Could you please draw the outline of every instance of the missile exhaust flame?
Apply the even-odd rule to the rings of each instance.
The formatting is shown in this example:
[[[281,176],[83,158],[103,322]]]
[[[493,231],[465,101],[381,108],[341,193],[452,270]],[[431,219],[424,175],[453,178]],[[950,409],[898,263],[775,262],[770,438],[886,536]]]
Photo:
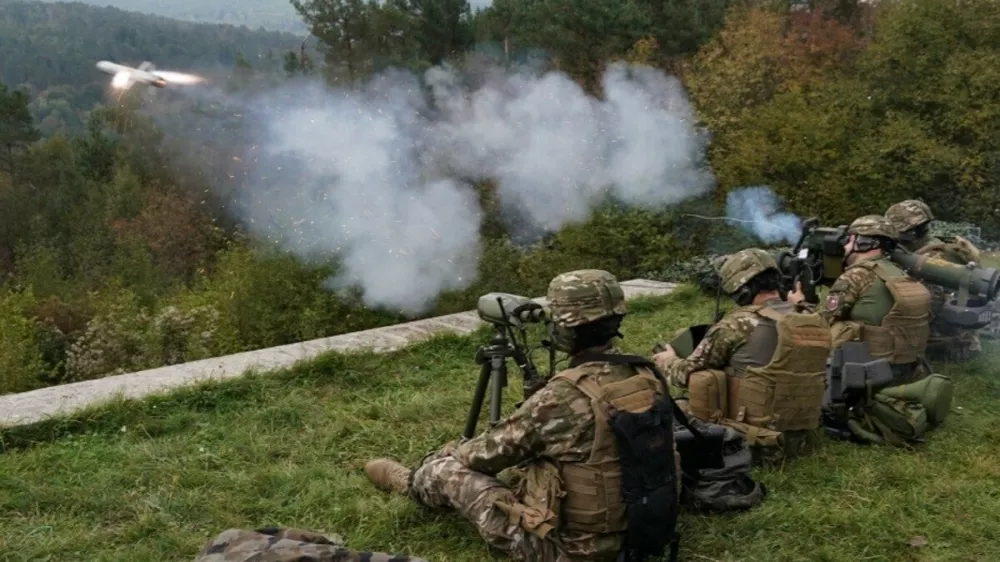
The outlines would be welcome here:
[[[126,89],[129,84],[129,76],[127,72],[118,72],[113,78],[111,84],[113,88],[118,89]]]
[[[156,75],[170,83],[179,84],[195,84],[203,82],[203,78],[196,75],[171,71],[151,71],[152,74]]]

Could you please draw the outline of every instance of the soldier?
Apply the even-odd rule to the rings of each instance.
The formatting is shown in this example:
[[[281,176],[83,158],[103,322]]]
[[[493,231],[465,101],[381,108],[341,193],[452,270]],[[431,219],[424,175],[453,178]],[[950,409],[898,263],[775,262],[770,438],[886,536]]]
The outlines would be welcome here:
[[[622,355],[612,344],[626,311],[623,291],[611,274],[600,270],[582,270],[555,276],[547,290],[553,329],[553,345],[570,355],[570,368],[555,375],[507,418],[474,439],[448,446],[427,456],[413,471],[389,459],[377,459],[366,465],[366,474],[377,487],[405,494],[426,507],[453,507],[474,524],[482,537],[491,545],[506,552],[515,559],[539,562],[616,561],[628,534],[630,550],[645,541],[670,541],[676,516],[676,471],[672,421],[669,412],[647,418],[665,426],[662,434],[648,436],[646,443],[658,448],[655,454],[619,456],[616,438],[609,422],[617,412],[640,412],[663,404],[658,400],[667,395],[665,383],[649,370],[617,359],[642,358]],[[629,495],[618,489],[640,473],[662,479],[647,505],[625,505]],[[525,468],[516,488],[509,487],[495,475],[518,464]],[[622,463],[637,457],[640,471],[623,471]]]
[[[408,556],[369,552],[362,552],[349,550],[343,546],[343,540],[338,536],[330,536],[292,528],[266,528],[253,531],[234,529],[227,530],[214,537],[199,553],[194,562],[428,562],[423,559]]]
[[[961,236],[957,236],[944,240],[932,236],[929,231],[929,225],[934,218],[930,209],[926,204],[918,200],[906,200],[889,207],[884,216],[900,232],[900,245],[912,252],[962,265],[979,261],[980,252],[971,242]],[[956,360],[970,359],[981,353],[981,345],[977,331],[960,329],[945,322],[940,315],[945,303],[951,296],[950,291],[940,286],[924,282],[932,296],[930,315],[931,330],[928,343],[928,352],[941,355]]]
[[[920,442],[928,429],[943,421],[951,405],[951,381],[946,376],[931,373],[923,358],[929,332],[930,292],[887,258],[899,241],[898,232],[883,215],[867,215],[857,219],[848,228],[844,251],[846,268],[833,284],[825,301],[817,311],[828,320],[832,328],[833,346],[837,348],[848,342],[865,342],[871,360],[885,360],[888,364],[887,382],[872,396],[867,392],[854,403],[830,401],[824,404],[825,425],[831,433],[877,443],[903,445],[909,442]],[[802,302],[805,296],[798,290],[787,296],[791,302]]]
[[[709,329],[688,357],[680,358],[669,344],[654,359],[674,386],[688,389],[688,412],[701,420],[728,425],[744,433],[757,461],[769,463],[803,453],[809,433],[819,427],[827,360],[831,350],[830,327],[826,321],[801,306],[783,301],[780,293],[781,274],[775,259],[764,250],[753,248],[734,253],[725,260],[719,270],[721,289],[739,305]]]
[[[899,240],[898,232],[886,218],[880,215],[868,215],[856,219],[848,228],[844,247],[846,268],[833,284],[824,303],[817,311],[829,321],[833,331],[833,343],[835,347],[846,341],[865,341],[868,345],[870,354],[875,358],[886,358],[891,365],[898,384],[916,381],[924,374],[921,364],[929,332],[930,293],[926,288],[889,260],[889,255],[895,248]],[[805,298],[801,290],[788,294],[789,301],[802,303]]]

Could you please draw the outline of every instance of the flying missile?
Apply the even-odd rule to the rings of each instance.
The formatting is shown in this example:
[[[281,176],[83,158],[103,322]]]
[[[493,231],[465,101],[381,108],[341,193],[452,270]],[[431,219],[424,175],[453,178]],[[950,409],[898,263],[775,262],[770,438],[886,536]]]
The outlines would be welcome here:
[[[101,60],[96,65],[97,69],[113,76],[111,84],[115,88],[123,90],[127,89],[136,83],[144,84],[160,88],[164,88],[171,84],[191,84],[201,82],[201,77],[177,72],[156,70],[152,63],[145,61],[137,68]]]

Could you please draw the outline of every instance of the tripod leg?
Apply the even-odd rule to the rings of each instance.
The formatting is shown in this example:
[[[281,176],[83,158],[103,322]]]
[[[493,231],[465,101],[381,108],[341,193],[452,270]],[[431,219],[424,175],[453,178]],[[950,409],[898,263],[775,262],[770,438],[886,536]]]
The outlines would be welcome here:
[[[467,439],[471,439],[475,434],[476,427],[481,411],[485,397],[486,392],[492,372],[490,363],[483,363],[481,369],[480,374],[475,391],[472,404],[469,412],[463,436]]]
[[[506,359],[501,356],[491,357],[492,369],[492,389],[489,421],[491,426],[496,425],[500,418],[500,414],[502,407],[502,396],[503,388],[507,386],[507,372]]]

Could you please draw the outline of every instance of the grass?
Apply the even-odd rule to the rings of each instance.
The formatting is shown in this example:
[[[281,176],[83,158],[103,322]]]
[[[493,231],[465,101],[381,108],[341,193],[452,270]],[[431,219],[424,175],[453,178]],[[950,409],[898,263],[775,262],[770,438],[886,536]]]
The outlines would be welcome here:
[[[353,548],[412,553],[439,562],[466,562],[504,558],[488,550],[471,525],[453,513],[425,511],[403,498],[375,491],[361,470],[368,459],[388,455],[409,463],[461,433],[476,378],[475,348],[489,339],[483,331],[472,338],[444,337],[390,355],[327,356],[284,373],[260,375],[178,391],[165,397],[120,403],[28,427],[3,430],[0,466],[0,560],[189,561],[210,537],[229,527],[292,526],[343,534]],[[992,349],[984,358],[965,366],[945,368],[957,383],[954,413],[921,451],[909,451],[827,442],[817,453],[778,470],[756,472],[770,493],[761,506],[747,513],[708,516],[686,513],[681,519],[682,560],[1000,560],[1000,432],[1000,383],[992,370],[1000,355]],[[657,338],[685,325],[703,322],[711,315],[712,301],[688,289],[670,297],[633,302],[624,330],[626,350],[645,354]],[[507,395],[508,406],[518,397],[513,385]],[[910,546],[913,537],[924,537],[924,547]]]

